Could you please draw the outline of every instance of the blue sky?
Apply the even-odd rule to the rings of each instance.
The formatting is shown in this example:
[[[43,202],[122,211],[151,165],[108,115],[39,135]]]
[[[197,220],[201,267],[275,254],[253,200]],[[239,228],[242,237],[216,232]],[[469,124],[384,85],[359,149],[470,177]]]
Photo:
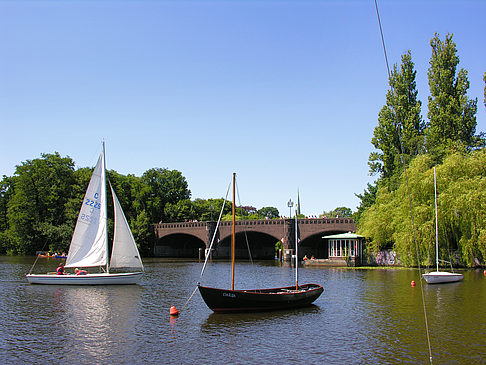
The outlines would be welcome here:
[[[351,1],[49,1],[17,1],[0,1],[0,175],[13,175],[17,164],[55,151],[71,157],[79,167],[94,166],[104,137],[107,150],[107,167],[120,173],[140,175],[149,168],[159,167],[179,170],[186,177],[193,198],[218,198],[224,195],[232,173],[237,172],[241,203],[259,208],[269,206],[277,207],[282,215],[289,216],[288,199],[296,200],[299,188],[302,213],[313,216],[342,205],[355,210],[359,203],[354,193],[362,193],[367,183],[373,181],[367,163],[372,147],[371,138],[388,89],[386,68],[373,0]],[[399,63],[402,54],[410,49],[417,73],[417,86],[422,103],[422,116],[426,121],[428,88],[427,72],[431,53],[430,40],[437,31],[443,40],[447,33],[453,33],[460,60],[459,66],[468,70],[470,86],[468,97],[478,98],[477,131],[486,131],[486,113],[483,103],[483,74],[486,70],[486,1],[383,0],[378,2],[390,64]]]

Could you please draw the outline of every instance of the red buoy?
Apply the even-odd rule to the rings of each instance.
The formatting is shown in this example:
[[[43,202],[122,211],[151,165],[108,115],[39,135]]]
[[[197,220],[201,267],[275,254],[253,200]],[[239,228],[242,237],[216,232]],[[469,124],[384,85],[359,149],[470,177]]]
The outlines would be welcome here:
[[[484,274],[486,277],[486,270],[484,270]]]
[[[411,281],[411,286],[414,287],[416,285],[414,280]]]
[[[170,309],[170,315],[174,316],[178,316],[179,315],[179,311],[176,308],[176,307],[172,305]]]

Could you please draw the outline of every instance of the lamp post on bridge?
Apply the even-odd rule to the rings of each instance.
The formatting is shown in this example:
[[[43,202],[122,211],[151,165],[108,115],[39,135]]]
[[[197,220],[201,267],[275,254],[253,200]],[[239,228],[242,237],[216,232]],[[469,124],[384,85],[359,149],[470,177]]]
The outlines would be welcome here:
[[[290,198],[287,204],[289,208],[289,214],[290,212],[289,218],[293,217],[292,216],[292,208],[294,204]]]

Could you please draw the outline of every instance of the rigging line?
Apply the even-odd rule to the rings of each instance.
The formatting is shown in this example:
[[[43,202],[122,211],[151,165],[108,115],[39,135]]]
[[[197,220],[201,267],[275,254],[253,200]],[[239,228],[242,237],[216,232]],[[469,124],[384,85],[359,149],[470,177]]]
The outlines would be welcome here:
[[[416,252],[419,272],[420,278],[420,283],[425,322],[429,356],[430,363],[432,364],[432,354],[431,345],[428,322],[426,306],[425,302],[423,284],[417,239],[416,238],[414,216],[413,212],[413,208],[410,191],[409,184],[404,155],[403,141],[402,141],[400,128],[397,129],[399,139],[401,151],[400,152],[404,173],[405,178],[410,209],[413,238],[415,245]],[[395,93],[395,89],[391,81],[391,76],[387,54],[385,44],[381,22],[378,7],[377,0],[374,0],[379,26],[382,43],[385,57],[386,65],[391,88],[393,93]],[[392,99],[392,105],[395,116],[397,118],[397,113],[395,105],[393,98]]]
[[[201,279],[205,270],[206,264],[207,266],[208,259],[211,255],[212,248],[215,240],[216,235],[218,231],[222,216],[227,199],[231,186],[231,182],[230,182],[225,196],[217,223],[211,242],[208,253],[206,256],[204,264],[200,275],[200,279]]]
[[[248,251],[249,257],[251,264],[253,264],[253,262],[250,248],[246,230],[244,230],[244,233]],[[243,210],[241,201],[239,193],[239,189],[237,183],[236,184],[236,189],[238,197],[238,201],[240,205],[240,213],[243,220],[243,215],[242,210]]]
[[[30,269],[28,274],[30,275],[32,273],[33,269],[35,266],[40,256],[40,254],[38,254],[31,268]],[[47,244],[47,240],[46,239],[41,250],[41,252],[44,252],[44,250]]]
[[[40,254],[38,254],[35,261],[30,270],[28,274],[30,275],[32,272],[32,271],[36,264],[39,258]],[[42,249],[43,252],[44,250],[44,248],[46,243],[45,243]]]

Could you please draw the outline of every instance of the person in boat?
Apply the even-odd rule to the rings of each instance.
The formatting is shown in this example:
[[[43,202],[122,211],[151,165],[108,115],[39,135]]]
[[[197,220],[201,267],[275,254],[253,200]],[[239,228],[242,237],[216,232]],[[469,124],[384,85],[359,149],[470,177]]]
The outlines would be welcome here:
[[[308,260],[308,258],[306,254],[303,258],[304,261]]]
[[[81,270],[77,268],[75,268],[75,274],[78,275],[87,275],[87,272],[85,270]]]
[[[64,267],[64,263],[60,263],[57,269],[56,270],[56,274],[59,275],[65,275]]]

